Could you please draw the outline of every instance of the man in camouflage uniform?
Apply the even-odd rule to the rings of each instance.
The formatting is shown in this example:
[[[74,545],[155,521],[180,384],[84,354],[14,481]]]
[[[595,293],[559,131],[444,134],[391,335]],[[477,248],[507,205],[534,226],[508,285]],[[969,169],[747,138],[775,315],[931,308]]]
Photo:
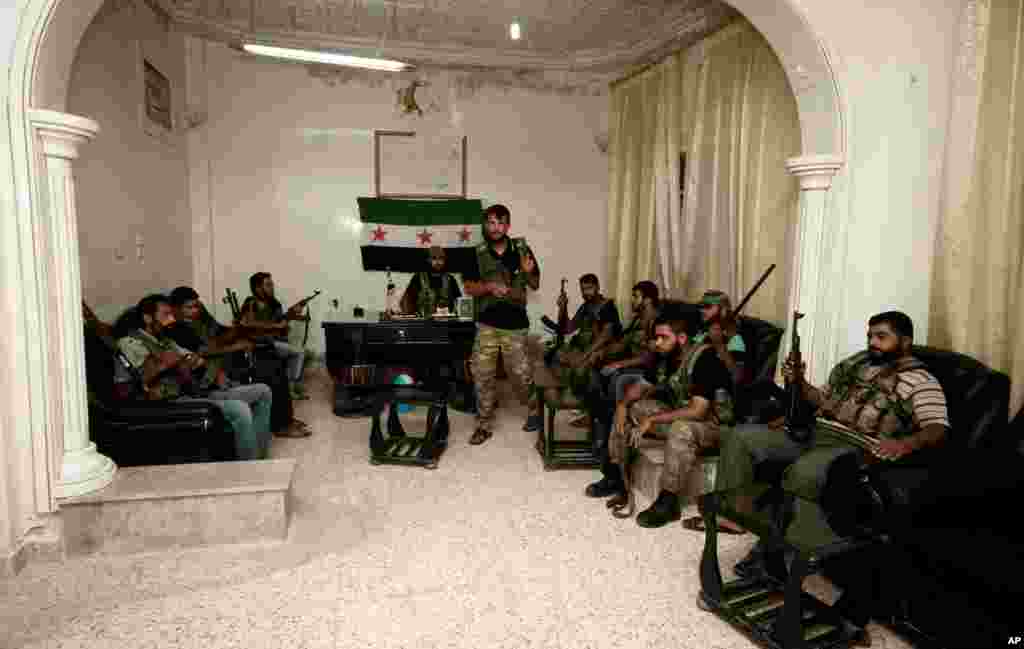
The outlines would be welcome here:
[[[251,329],[262,329],[266,336],[264,340],[272,343],[276,354],[287,361],[289,386],[292,398],[296,400],[308,399],[303,382],[305,351],[296,347],[288,342],[289,321],[306,320],[301,312],[293,308],[285,312],[281,303],[276,299],[274,282],[271,273],[257,272],[250,277],[251,296],[247,297],[241,308],[241,324]]]
[[[803,366],[795,367],[789,360],[784,366],[785,378],[800,383],[803,398],[818,407],[814,433],[805,443],[791,439],[781,430],[764,425],[742,425],[723,444],[716,480],[716,491],[737,488],[755,481],[755,468],[762,463],[788,464],[780,483],[785,492],[798,495],[790,526],[803,526],[817,514],[811,507],[819,501],[830,467],[839,459],[852,455],[859,464],[881,460],[894,460],[942,442],[949,426],[945,395],[936,378],[912,355],[913,323],[905,313],[892,311],[874,315],[868,322],[868,348],[835,366],[824,389],[817,388],[804,381]],[[862,636],[868,619],[872,585],[865,583],[844,593],[837,605]],[[753,576],[765,570],[764,546],[760,542],[736,567],[737,574]],[[753,502],[734,503],[741,508],[753,508]]]
[[[437,246],[430,246],[428,254],[430,269],[414,274],[400,302],[401,313],[416,314],[424,318],[430,318],[438,308],[444,308],[454,315],[456,302],[462,294],[457,282],[452,274],[445,272],[446,256],[444,248]]]
[[[607,504],[619,518],[631,515],[632,498],[626,478],[631,458],[630,450],[638,447],[644,435],[665,440],[665,459],[660,481],[660,492],[652,506],[637,516],[637,523],[644,527],[660,527],[680,517],[680,495],[684,493],[699,450],[718,446],[721,425],[731,426],[731,378],[728,371],[708,344],[690,344],[687,321],[679,314],[662,314],[654,323],[654,347],[657,355],[656,384],[636,383],[629,387],[623,400],[616,406],[615,421],[608,444],[608,456],[602,467],[603,478],[587,487],[586,494],[592,497],[614,496]]]
[[[164,330],[176,322],[172,307],[165,296],[151,295],[142,299],[136,308],[142,327],[119,339],[118,348],[139,375],[147,399],[156,400],[190,399],[209,403],[219,408],[234,432],[236,451],[240,460],[265,459],[269,451],[272,390],[264,384],[232,385],[224,379],[223,372],[211,372],[204,359],[198,354],[179,346],[164,335]]]
[[[169,300],[175,312],[176,323],[163,330],[165,335],[183,348],[194,350],[204,355],[209,372],[222,372],[228,355],[236,352],[253,353],[256,344],[248,337],[248,332],[241,326],[224,327],[207,311],[196,290],[187,286],[179,286],[170,293]],[[305,423],[295,418],[289,389],[285,381],[270,380],[268,384],[273,392],[273,409],[271,421],[275,436],[298,438],[311,436],[311,431]]]
[[[495,204],[485,210],[483,227],[485,239],[476,249],[477,269],[464,274],[466,293],[474,297],[477,331],[472,358],[472,370],[478,393],[478,410],[476,428],[470,440],[471,444],[481,444],[492,436],[496,398],[496,380],[498,353],[502,355],[505,368],[518,387],[521,400],[527,403],[529,409],[524,431],[538,431],[541,423],[540,401],[533,392],[533,368],[527,345],[529,322],[526,310],[527,289],[539,289],[540,270],[535,257],[523,238],[508,238],[510,213],[507,207]]]
[[[534,381],[537,386],[554,393],[552,398],[557,399],[561,390],[567,390],[580,400],[585,400],[587,392],[599,386],[599,376],[594,369],[601,361],[608,345],[614,342],[621,333],[621,323],[615,301],[601,295],[599,280],[592,272],[582,276],[579,281],[583,301],[574,315],[563,334],[572,335],[565,347],[554,356],[550,367],[538,366]],[[573,425],[579,427],[587,426],[590,418],[585,416],[573,421]],[[567,296],[560,296],[558,302],[560,311],[567,303]]]

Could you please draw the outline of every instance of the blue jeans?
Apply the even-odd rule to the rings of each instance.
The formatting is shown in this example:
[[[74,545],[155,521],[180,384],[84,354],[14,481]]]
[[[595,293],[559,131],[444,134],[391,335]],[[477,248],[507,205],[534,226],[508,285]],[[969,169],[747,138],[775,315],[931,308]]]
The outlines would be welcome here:
[[[273,343],[275,353],[280,358],[287,360],[287,378],[290,383],[301,383],[305,357],[305,352],[286,342],[274,340]]]
[[[188,399],[194,401],[209,403],[219,408],[234,432],[236,452],[240,460],[265,459],[268,454],[271,437],[270,420],[272,401],[272,391],[266,384],[255,384],[241,385],[213,391],[203,398]]]

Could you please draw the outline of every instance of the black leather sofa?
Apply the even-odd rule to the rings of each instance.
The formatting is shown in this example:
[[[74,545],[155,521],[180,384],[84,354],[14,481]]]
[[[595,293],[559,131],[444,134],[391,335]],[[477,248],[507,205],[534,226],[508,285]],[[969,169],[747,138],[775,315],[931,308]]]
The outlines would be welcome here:
[[[163,402],[120,398],[115,389],[118,353],[112,342],[96,334],[92,328],[85,328],[86,375],[89,398],[88,406],[90,437],[99,452],[109,457],[119,466],[159,465],[198,462],[231,461],[237,459],[232,431],[218,408],[208,404],[184,402]]]
[[[1024,414],[1007,423],[1010,379],[970,357],[953,352],[918,346],[913,350],[943,385],[952,427],[942,447],[922,451],[895,465],[877,465],[871,476],[882,492],[886,515],[879,519],[877,531],[889,538],[879,554],[873,619],[896,628],[921,646],[957,649],[1008,646],[1009,637],[1024,635],[1024,621],[1016,607],[1024,598],[1024,537],[1016,523],[1016,513],[1024,499],[1024,456],[1021,449]],[[864,565],[850,565],[856,558],[843,557],[825,571],[841,587],[846,574],[864,569]]]

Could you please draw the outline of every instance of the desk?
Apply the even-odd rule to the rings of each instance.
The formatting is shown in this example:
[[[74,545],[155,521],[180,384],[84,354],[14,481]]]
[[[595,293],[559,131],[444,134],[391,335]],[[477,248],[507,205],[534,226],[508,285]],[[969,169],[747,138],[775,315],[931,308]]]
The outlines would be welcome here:
[[[412,369],[416,379],[425,383],[435,383],[442,380],[453,381],[461,386],[465,403],[474,404],[472,386],[465,369],[465,363],[471,355],[476,332],[475,321],[457,319],[433,320],[380,320],[378,312],[370,312],[368,318],[327,321],[322,324],[326,339],[326,365],[336,384],[334,412],[339,415],[367,414],[373,403],[372,393],[381,386],[388,385],[399,367]]]

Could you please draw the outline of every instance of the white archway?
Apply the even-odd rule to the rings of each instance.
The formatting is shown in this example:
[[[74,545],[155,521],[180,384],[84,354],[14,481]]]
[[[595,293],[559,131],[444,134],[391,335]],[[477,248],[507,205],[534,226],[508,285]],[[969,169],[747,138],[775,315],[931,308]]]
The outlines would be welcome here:
[[[89,138],[96,127],[89,120],[66,115],[68,83],[78,43],[105,0],[23,0],[12,47],[0,32],[0,51],[12,52],[8,65],[8,86],[0,97],[6,104],[0,146],[10,145],[10,171],[0,176],[0,200],[14,209],[0,211],[0,246],[5,257],[0,268],[0,324],[6,331],[0,342],[4,375],[0,384],[3,430],[0,436],[0,455],[5,470],[0,470],[0,572],[17,567],[24,542],[37,529],[44,538],[60,528],[54,517],[67,479],[65,437],[70,421],[81,426],[86,419],[84,387],[74,385],[83,363],[80,339],[76,348],[70,339],[82,332],[81,310],[75,303],[78,259],[77,233],[61,221],[74,220],[72,163],[79,143]],[[802,132],[803,154],[786,165],[800,179],[803,190],[798,266],[790,304],[813,303],[824,290],[817,256],[808,254],[810,241],[819,241],[824,214],[822,197],[846,155],[846,132],[842,95],[827,52],[793,0],[730,0],[765,36],[784,64],[797,100]],[[104,484],[106,465],[89,456],[86,469],[103,475],[84,477],[80,488],[93,489]],[[805,332],[805,339],[829,335],[827,322],[819,321],[820,330]],[[70,363],[59,353],[64,349],[76,358]]]

